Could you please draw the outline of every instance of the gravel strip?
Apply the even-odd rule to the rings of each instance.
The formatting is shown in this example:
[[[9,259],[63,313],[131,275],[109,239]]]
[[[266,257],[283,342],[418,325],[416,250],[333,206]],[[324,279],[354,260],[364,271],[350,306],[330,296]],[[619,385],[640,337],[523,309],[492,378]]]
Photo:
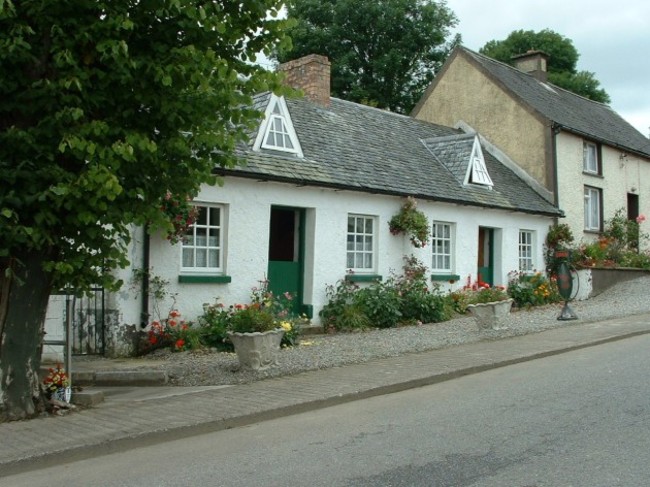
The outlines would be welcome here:
[[[447,322],[387,329],[379,329],[358,333],[345,333],[330,335],[303,336],[298,347],[283,349],[280,353],[279,366],[263,371],[239,370],[236,354],[205,350],[177,353],[159,351],[149,357],[166,360],[162,366],[173,385],[186,386],[239,384],[276,376],[294,374],[305,371],[365,362],[374,359],[443,348],[456,345],[515,336],[538,332],[548,329],[650,312],[650,304],[646,290],[650,288],[650,276],[645,276],[634,280],[617,284],[600,295],[585,301],[571,303],[571,307],[580,319],[573,321],[557,321],[562,305],[558,304],[512,312],[499,330],[480,331],[472,317],[460,317]]]

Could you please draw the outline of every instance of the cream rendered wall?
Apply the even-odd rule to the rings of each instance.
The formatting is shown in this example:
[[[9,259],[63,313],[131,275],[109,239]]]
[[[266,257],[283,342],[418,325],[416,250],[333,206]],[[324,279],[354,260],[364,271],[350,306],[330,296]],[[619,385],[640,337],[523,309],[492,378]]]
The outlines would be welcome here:
[[[584,232],[584,186],[586,185],[602,189],[603,201],[603,219],[607,220],[613,217],[617,210],[622,209],[627,215],[627,193],[639,194],[639,213],[650,216],[650,199],[646,196],[650,191],[650,184],[644,183],[650,180],[650,161],[625,153],[619,149],[603,145],[601,150],[602,158],[602,177],[583,173],[583,143],[584,139],[568,132],[561,132],[556,139],[558,170],[559,207],[565,211],[566,217],[563,221],[570,225],[577,241],[594,241],[599,235],[593,232]],[[642,232],[648,232],[649,223],[642,223]]]
[[[470,125],[514,160],[542,185],[553,191],[552,181],[547,181],[545,148],[546,130],[542,122],[519,104],[501,88],[462,55],[457,55],[436,80],[436,85],[425,101],[415,117],[426,121],[454,127],[460,120]]]
[[[318,322],[318,312],[326,302],[325,286],[346,277],[346,249],[347,217],[349,213],[376,216],[378,224],[376,233],[377,267],[375,271],[386,279],[392,271],[401,273],[404,255],[412,254],[431,268],[431,248],[415,249],[406,237],[390,235],[387,222],[400,208],[405,199],[401,198],[255,181],[238,178],[227,178],[224,187],[203,187],[196,201],[225,204],[227,222],[225,272],[233,281],[226,284],[180,284],[177,279],[180,272],[180,245],[172,246],[160,236],[151,239],[151,266],[154,274],[169,281],[168,292],[177,295],[175,305],[170,298],[159,306],[163,319],[170,307],[175,306],[182,314],[184,319],[195,319],[202,311],[203,304],[213,302],[217,298],[226,305],[249,302],[250,288],[266,275],[267,267],[269,220],[271,205],[282,205],[307,209],[304,302],[314,306],[314,322]],[[461,276],[460,282],[450,286],[447,282],[443,286],[444,290],[461,287],[468,275],[475,280],[478,249],[478,226],[496,228],[498,253],[496,257],[495,283],[507,285],[507,273],[518,268],[518,229],[534,230],[539,243],[534,256],[539,268],[543,268],[542,243],[551,220],[547,218],[507,212],[420,201],[419,208],[425,212],[430,220],[454,223],[456,240],[454,273]],[[140,298],[137,291],[125,289],[114,296],[114,303],[120,310],[121,323],[140,323]],[[126,274],[122,276],[127,283],[130,277]],[[133,250],[135,258],[141,252]]]

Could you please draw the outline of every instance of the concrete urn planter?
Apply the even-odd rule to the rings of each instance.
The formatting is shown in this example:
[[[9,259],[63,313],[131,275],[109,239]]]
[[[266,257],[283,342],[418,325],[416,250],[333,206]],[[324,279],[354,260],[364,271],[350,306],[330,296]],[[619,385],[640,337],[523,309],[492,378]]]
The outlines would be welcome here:
[[[498,325],[503,322],[510,312],[514,300],[511,297],[510,299],[486,303],[480,303],[468,305],[468,309],[477,321],[480,330],[486,330],[490,329],[494,330],[503,329]]]
[[[241,367],[254,370],[263,370],[276,365],[284,330],[280,328],[264,332],[241,333],[237,332],[228,332],[228,336],[233,344]]]

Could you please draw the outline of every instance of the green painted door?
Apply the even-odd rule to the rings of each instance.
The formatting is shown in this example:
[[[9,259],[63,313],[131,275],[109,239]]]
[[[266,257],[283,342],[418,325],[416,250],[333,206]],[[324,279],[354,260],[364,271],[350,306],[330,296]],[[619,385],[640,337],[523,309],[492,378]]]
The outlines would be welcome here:
[[[493,265],[494,257],[493,250],[494,230],[489,228],[479,227],[478,255],[477,272],[478,280],[486,283],[491,286],[494,285],[494,269]]]
[[[278,295],[288,292],[292,295],[293,311],[296,315],[301,313],[303,297],[302,292],[304,226],[304,211],[300,209],[283,207],[271,207],[271,214],[269,240],[269,256],[267,277],[269,281],[269,290]]]

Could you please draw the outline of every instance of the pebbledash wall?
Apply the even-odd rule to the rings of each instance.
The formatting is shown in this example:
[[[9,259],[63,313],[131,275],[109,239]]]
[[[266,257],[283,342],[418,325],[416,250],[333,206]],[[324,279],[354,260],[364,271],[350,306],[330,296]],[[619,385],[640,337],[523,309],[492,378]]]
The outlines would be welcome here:
[[[639,194],[639,213],[650,217],[650,199],[641,197],[650,190],[650,161],[610,146],[602,144],[602,175],[591,175],[582,171],[583,157],[583,143],[584,139],[568,132],[561,132],[556,139],[557,158],[560,163],[558,169],[558,206],[564,210],[566,217],[561,221],[572,227],[577,242],[584,241],[592,241],[598,238],[598,232],[580,232],[579,229],[584,228],[584,186],[594,187],[602,190],[602,221],[613,218],[617,210],[623,209],[623,215],[627,217],[627,194]],[[641,224],[641,232],[648,233],[650,226],[650,221]],[[649,242],[642,242],[642,246],[647,248]]]
[[[271,206],[282,206],[305,209],[305,260],[303,302],[313,307],[313,323],[319,323],[318,313],[326,302],[325,286],[346,277],[346,252],[347,218],[349,214],[376,216],[376,268],[373,273],[388,278],[392,272],[401,273],[404,256],[414,255],[430,268],[432,262],[431,245],[418,249],[413,247],[407,237],[390,235],[388,222],[404,202],[403,198],[258,181],[228,176],[223,187],[203,187],[196,202],[221,204],[225,206],[224,274],[230,277],[229,283],[178,283],[181,272],[181,244],[172,245],[161,236],[152,236],[150,243],[150,267],[152,274],[168,282],[165,292],[176,296],[157,303],[157,312],[150,301],[151,319],[165,318],[172,307],[178,309],[185,320],[194,320],[201,314],[205,303],[214,303],[217,299],[226,305],[249,302],[251,288],[266,276],[268,261],[268,246]],[[518,242],[520,229],[533,231],[536,239],[534,258],[536,268],[544,268],[542,244],[552,219],[534,215],[418,200],[418,207],[430,220],[452,223],[454,229],[453,272],[460,280],[452,284],[445,280],[440,283],[443,293],[463,286],[468,276],[475,280],[477,271],[479,226],[494,229],[494,284],[507,284],[507,273],[518,268]],[[107,349],[111,355],[129,355],[131,333],[140,327],[142,307],[141,290],[133,282],[134,270],[142,267],[143,233],[138,228],[130,247],[131,267],[118,273],[125,283],[124,289],[108,298],[109,307],[117,312],[118,327],[109,334],[110,343]]]

